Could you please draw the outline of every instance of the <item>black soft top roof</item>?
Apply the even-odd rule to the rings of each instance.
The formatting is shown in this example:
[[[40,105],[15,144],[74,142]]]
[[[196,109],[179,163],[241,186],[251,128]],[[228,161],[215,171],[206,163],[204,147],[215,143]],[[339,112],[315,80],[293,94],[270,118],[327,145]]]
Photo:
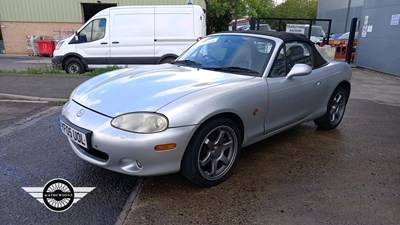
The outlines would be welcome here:
[[[246,31],[227,31],[222,33],[239,33],[248,34],[246,33],[261,35],[270,36],[278,38],[284,41],[284,42],[291,41],[303,41],[307,42],[312,43],[305,35],[293,33],[290,33],[282,31],[265,31],[253,30],[250,30]]]
[[[222,32],[225,33],[238,33],[249,34],[247,33],[253,34],[269,36],[281,39],[285,42],[294,41],[299,41],[306,42],[310,44],[313,50],[314,60],[314,68],[318,68],[322,66],[327,64],[327,61],[323,58],[315,47],[314,43],[308,39],[305,35],[293,33],[290,33],[282,31],[264,31],[254,30],[251,30],[247,31],[232,31]]]

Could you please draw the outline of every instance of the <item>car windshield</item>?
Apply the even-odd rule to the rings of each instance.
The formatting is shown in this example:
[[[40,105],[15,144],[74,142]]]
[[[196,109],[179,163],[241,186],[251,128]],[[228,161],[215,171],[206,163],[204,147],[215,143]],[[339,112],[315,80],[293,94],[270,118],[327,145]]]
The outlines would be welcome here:
[[[256,76],[261,76],[270,58],[274,48],[275,42],[269,39],[242,35],[214,35],[205,38],[198,42],[190,48],[172,64],[188,66],[205,69],[224,72]]]

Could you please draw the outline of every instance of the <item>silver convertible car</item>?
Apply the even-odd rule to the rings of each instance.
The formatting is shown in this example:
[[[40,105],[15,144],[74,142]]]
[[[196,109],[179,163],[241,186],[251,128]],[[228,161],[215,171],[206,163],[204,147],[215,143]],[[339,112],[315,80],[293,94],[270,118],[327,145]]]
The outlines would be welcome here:
[[[348,64],[340,62],[328,62],[324,60],[310,41],[302,35],[279,32],[250,32],[229,32],[210,35],[195,44],[182,54],[177,60],[170,64],[140,66],[118,70],[102,74],[87,81],[76,88],[63,108],[59,120],[60,129],[66,135],[73,150],[79,157],[95,165],[121,173],[138,176],[147,176],[167,174],[180,171],[184,177],[195,184],[206,187],[219,184],[231,176],[240,154],[242,148],[306,121],[313,121],[321,129],[335,129],[342,120],[350,91],[351,68]]]

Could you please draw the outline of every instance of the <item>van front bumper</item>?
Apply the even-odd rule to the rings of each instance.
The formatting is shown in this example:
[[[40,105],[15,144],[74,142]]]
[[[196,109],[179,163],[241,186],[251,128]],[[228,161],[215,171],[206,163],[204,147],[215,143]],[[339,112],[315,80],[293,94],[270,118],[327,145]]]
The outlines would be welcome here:
[[[64,58],[64,56],[54,56],[52,59],[52,66],[59,69],[63,69],[63,63],[62,65]]]

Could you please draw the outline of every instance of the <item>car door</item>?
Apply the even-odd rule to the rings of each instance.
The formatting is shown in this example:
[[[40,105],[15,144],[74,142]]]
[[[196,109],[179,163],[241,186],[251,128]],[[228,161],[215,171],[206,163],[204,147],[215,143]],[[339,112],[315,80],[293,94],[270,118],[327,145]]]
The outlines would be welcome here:
[[[76,48],[76,52],[82,56],[86,60],[87,64],[106,64],[108,56],[109,56],[110,48],[108,37],[109,37],[108,33],[109,31],[108,26],[108,22],[106,18],[97,18],[92,20],[88,23],[79,31],[78,36],[78,40],[75,44]]]
[[[285,77],[295,64],[302,63],[313,67],[313,61],[312,48],[308,43],[295,41],[284,44],[277,55],[270,73],[267,78],[269,99],[267,116],[265,122],[265,127],[267,133],[283,128],[302,120],[310,116],[321,102],[325,85],[322,81],[323,77],[317,69],[313,69],[311,74],[289,78]]]

